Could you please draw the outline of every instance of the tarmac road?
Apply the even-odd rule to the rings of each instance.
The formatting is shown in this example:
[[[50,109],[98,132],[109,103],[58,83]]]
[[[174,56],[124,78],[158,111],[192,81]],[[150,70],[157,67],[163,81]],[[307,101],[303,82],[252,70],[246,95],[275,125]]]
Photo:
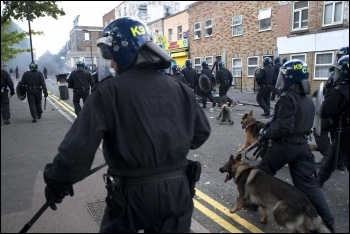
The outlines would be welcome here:
[[[47,102],[47,107],[43,114],[43,118],[36,123],[32,123],[28,103],[20,101],[14,96],[10,99],[11,121],[10,125],[1,124],[1,232],[18,232],[34,215],[45,202],[44,193],[45,185],[42,176],[42,172],[46,163],[51,162],[57,152],[57,148],[75,117],[73,109],[64,108],[64,103],[72,106],[72,93],[69,89],[69,99],[63,101],[51,95]],[[241,103],[251,103],[238,105],[230,108],[235,125],[220,125],[215,117],[219,114],[220,108],[210,108],[209,102],[205,111],[211,123],[212,131],[210,138],[203,146],[196,150],[190,151],[188,158],[202,162],[202,172],[200,181],[196,184],[195,208],[191,230],[193,232],[263,232],[280,233],[286,231],[275,223],[271,215],[268,219],[268,224],[264,225],[259,223],[259,213],[250,211],[240,211],[235,215],[229,215],[228,210],[234,205],[237,195],[237,191],[232,181],[224,183],[224,174],[219,173],[219,167],[244,143],[244,131],[241,127],[240,120],[244,113],[253,110],[255,116],[264,121],[268,120],[259,118],[263,110],[257,105],[254,93],[242,93],[238,91],[232,90],[227,93],[232,99]],[[82,181],[74,185],[75,193],[74,197],[66,197],[54,213],[50,208],[44,213],[28,232],[82,232],[91,233],[98,232],[100,223],[99,218],[103,209],[105,190],[101,175],[107,171],[105,167]],[[336,170],[322,190],[336,219],[337,232],[349,233],[349,173]],[[46,81],[48,89],[53,95],[59,96],[58,85],[55,78],[51,76]],[[284,181],[291,182],[290,176],[287,168],[283,168],[276,176]],[[93,166],[104,164],[102,152],[98,149]],[[318,161],[322,157],[317,151],[315,155]]]

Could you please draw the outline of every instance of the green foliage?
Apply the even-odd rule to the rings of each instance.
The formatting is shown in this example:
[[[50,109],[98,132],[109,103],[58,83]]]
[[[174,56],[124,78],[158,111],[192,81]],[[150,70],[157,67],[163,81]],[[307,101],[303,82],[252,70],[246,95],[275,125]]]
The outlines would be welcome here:
[[[27,19],[28,12],[27,3],[29,4],[29,8],[30,22],[37,18],[49,16],[57,19],[58,15],[62,16],[66,14],[63,9],[59,9],[56,4],[57,1],[2,1],[3,8],[1,14],[1,61],[4,62],[8,61],[16,57],[17,54],[25,52],[30,52],[30,48],[26,49],[17,49],[13,47],[26,38],[30,34],[27,32],[20,32],[16,30],[12,31],[8,29],[13,19],[22,21]],[[31,35],[42,35],[44,32],[38,32],[31,30]]]

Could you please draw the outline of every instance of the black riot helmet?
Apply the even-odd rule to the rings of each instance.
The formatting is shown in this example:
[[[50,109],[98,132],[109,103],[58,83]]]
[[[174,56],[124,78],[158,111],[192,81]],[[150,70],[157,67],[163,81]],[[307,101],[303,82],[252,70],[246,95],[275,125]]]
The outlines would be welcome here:
[[[209,68],[209,66],[206,60],[204,60],[204,62],[203,60],[201,64],[203,69],[205,69]]]
[[[30,72],[31,71],[37,71],[38,70],[38,66],[37,63],[33,62],[32,61],[29,65]]]
[[[336,83],[338,81],[343,82],[349,82],[349,55],[344,55],[346,56],[343,56],[338,60],[334,66],[334,79]]]
[[[109,23],[103,30],[100,36],[97,40],[98,51],[101,59],[112,60],[117,64],[117,71],[119,74],[134,68],[154,64],[155,69],[162,70],[170,67],[172,58],[161,48],[154,42],[149,29],[145,23],[138,19],[131,17],[120,17]],[[99,67],[99,71],[105,67],[100,65]],[[104,78],[99,76],[101,80]]]
[[[263,67],[266,67],[270,65],[271,63],[272,65],[272,59],[269,57],[265,57],[263,60]]]
[[[192,67],[192,61],[189,59],[188,58],[185,62],[185,64],[186,68],[191,69]]]
[[[180,66],[176,64],[175,63],[172,67],[172,70],[174,74],[179,74],[180,72]]]
[[[336,61],[337,61],[342,57],[346,55],[349,55],[349,48],[348,46],[346,47],[342,47],[337,50],[336,55]]]
[[[77,71],[83,71],[85,67],[85,64],[83,62],[79,61],[78,61],[76,65],[77,69]]]

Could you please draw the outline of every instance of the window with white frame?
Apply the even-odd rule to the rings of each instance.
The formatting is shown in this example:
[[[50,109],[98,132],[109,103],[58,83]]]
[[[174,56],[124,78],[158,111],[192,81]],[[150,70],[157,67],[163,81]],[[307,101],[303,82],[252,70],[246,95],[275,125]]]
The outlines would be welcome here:
[[[194,68],[196,71],[196,73],[200,73],[201,69],[201,58],[200,57],[196,57],[195,59],[194,57]]]
[[[338,24],[343,22],[343,1],[325,1],[324,4],[323,25],[325,26],[334,24]]]
[[[271,8],[265,8],[267,9],[263,9],[259,10],[258,20],[259,22],[259,31],[266,30],[272,29],[271,28]]]
[[[123,16],[121,14],[121,10],[119,10],[118,13],[119,17]]]
[[[205,57],[206,62],[207,61],[209,68],[210,69],[212,69],[213,61],[213,57],[211,56],[207,56],[209,57]]]
[[[168,29],[168,41],[171,42],[173,38],[172,37],[172,29]]]
[[[178,34],[178,40],[182,39],[183,38],[182,34],[183,36],[182,31],[182,26],[178,26],[177,28]]]
[[[209,19],[205,21],[205,37],[209,37],[212,36],[212,21],[213,20]]]
[[[126,7],[124,7],[124,16],[128,15],[127,14]]]
[[[293,2],[293,24],[292,29],[294,30],[307,29],[308,27],[308,7],[309,9],[308,1],[297,1]]]
[[[259,60],[258,57],[248,57],[247,60],[247,76],[250,77],[254,77],[255,73],[255,69],[258,68],[258,64]]]
[[[194,26],[194,39],[198,39],[201,38],[201,25],[198,21],[198,23],[195,23]]]
[[[147,15],[147,4],[140,4],[139,7],[139,12],[141,16],[143,16]]]
[[[232,36],[236,36],[241,35],[243,34],[242,25],[242,15],[238,16],[236,16],[232,18]]]
[[[292,56],[291,54],[291,59],[298,59],[303,61],[306,62],[306,54],[293,54]]]
[[[315,64],[314,74],[314,78],[317,79],[328,79],[328,78],[331,74],[330,75],[329,69],[333,64],[333,62],[334,52],[330,52],[323,52],[315,53],[315,61],[314,66]]]
[[[233,77],[239,77],[241,76],[242,66],[242,59],[240,58],[232,58],[232,73]]]

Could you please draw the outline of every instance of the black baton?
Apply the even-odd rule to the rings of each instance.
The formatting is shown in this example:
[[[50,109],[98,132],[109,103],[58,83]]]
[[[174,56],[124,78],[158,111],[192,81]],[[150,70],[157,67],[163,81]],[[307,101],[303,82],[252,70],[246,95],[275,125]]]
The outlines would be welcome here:
[[[39,210],[29,222],[23,227],[19,233],[26,233],[31,227],[38,219],[46,210],[57,198],[56,197],[46,202]],[[102,168],[108,164],[106,163],[103,164],[99,166],[98,166],[91,170],[88,176],[89,176]]]
[[[47,98],[45,97],[44,107],[44,111],[46,108],[46,104]]]

